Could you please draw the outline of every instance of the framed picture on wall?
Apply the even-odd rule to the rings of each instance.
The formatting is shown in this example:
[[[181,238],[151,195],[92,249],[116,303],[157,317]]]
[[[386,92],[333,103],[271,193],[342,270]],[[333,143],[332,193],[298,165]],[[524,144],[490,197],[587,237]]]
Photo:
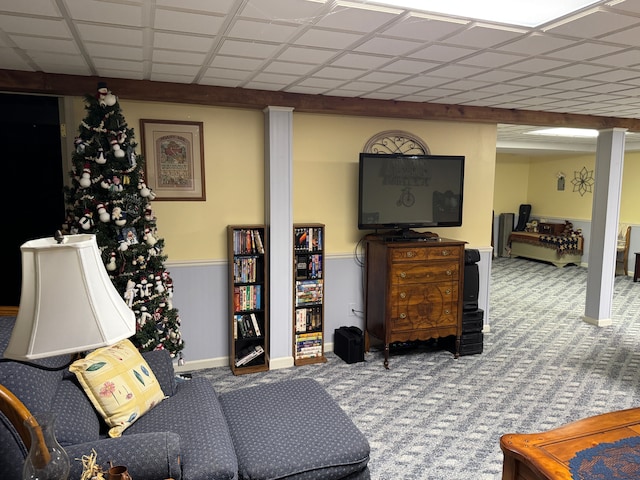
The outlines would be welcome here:
[[[202,201],[206,200],[204,169],[203,122],[140,119],[142,152],[146,163],[146,182],[156,195],[155,200],[193,201]]]

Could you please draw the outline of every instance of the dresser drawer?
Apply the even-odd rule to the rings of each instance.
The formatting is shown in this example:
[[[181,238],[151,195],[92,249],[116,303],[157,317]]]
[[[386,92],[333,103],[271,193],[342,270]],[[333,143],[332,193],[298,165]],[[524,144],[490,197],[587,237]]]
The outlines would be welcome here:
[[[454,326],[458,325],[458,286],[456,281],[444,284],[430,285],[393,286],[390,293],[391,301],[390,322],[392,331],[413,330]]]
[[[392,284],[408,284],[430,282],[450,282],[458,279],[459,275],[459,264],[454,258],[453,260],[428,263],[400,263],[392,265],[390,271],[390,279]]]
[[[450,258],[458,259],[461,253],[462,246],[426,246],[420,243],[420,245],[405,247],[391,248],[389,254],[392,262],[403,261],[417,261],[434,260]]]

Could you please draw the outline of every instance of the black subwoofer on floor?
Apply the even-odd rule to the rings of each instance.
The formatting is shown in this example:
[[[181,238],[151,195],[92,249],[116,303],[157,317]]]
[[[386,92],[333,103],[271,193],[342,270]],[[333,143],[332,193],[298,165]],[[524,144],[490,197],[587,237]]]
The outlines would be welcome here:
[[[467,311],[478,310],[479,281],[479,272],[477,263],[480,259],[479,251],[475,249],[465,249],[465,256],[464,277],[463,292],[463,310]]]

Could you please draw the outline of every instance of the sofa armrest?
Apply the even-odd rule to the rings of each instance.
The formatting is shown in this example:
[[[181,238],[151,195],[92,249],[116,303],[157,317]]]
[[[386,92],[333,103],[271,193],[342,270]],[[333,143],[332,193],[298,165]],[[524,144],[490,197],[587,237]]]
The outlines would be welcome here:
[[[174,395],[176,392],[176,378],[172,358],[167,350],[154,350],[156,351],[144,352],[142,355],[155,375],[165,395],[170,396]]]
[[[126,466],[131,476],[136,480],[155,480],[171,478],[175,480],[180,480],[182,476],[180,462],[180,436],[171,432],[156,432],[152,433],[125,435],[115,438],[107,438],[92,442],[67,446],[65,448],[70,460],[71,466],[69,478],[77,479],[81,477],[83,468],[81,459],[84,455],[89,456],[95,449],[97,456],[97,463],[106,472],[110,464]]]

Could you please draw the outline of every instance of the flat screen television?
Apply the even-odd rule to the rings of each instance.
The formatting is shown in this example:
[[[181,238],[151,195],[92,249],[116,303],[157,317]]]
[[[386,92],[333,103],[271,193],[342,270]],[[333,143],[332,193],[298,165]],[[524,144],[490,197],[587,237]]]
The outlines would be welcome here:
[[[393,230],[399,233],[408,232],[415,228],[449,227],[462,226],[464,172],[465,156],[382,154],[361,153],[359,159],[359,189],[358,228],[362,230],[377,230],[382,229]]]

